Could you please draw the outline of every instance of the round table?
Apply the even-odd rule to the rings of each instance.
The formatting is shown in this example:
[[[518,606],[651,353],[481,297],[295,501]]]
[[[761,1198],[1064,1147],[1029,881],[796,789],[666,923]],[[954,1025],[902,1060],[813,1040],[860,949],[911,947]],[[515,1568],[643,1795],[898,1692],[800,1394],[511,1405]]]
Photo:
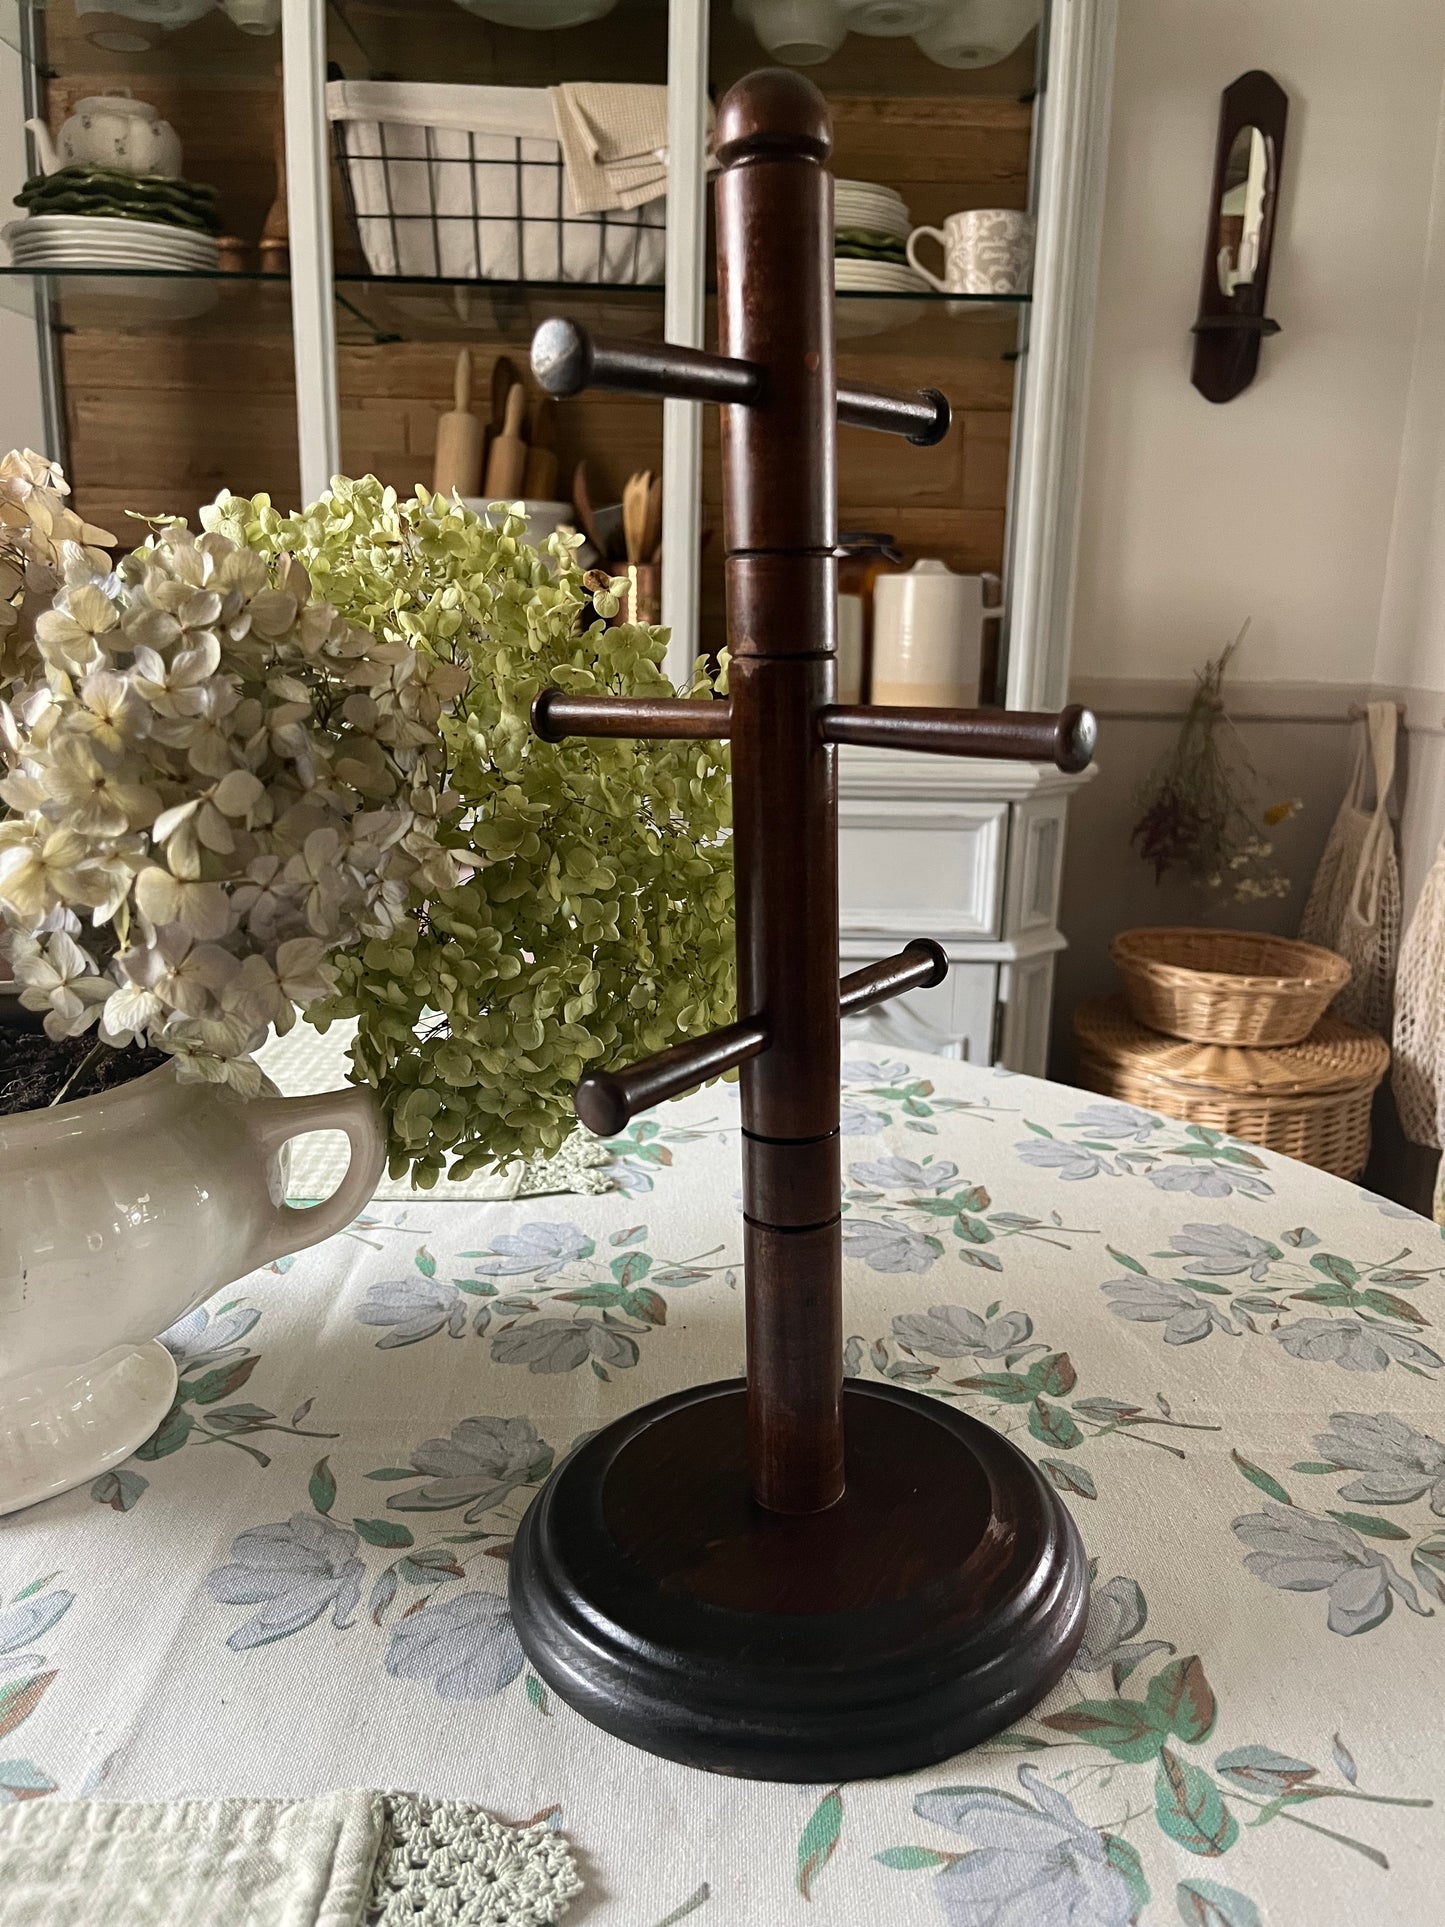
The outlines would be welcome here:
[[[1064,1684],[1025,1721],[975,1752],[906,1779],[797,1787],[722,1780],[627,1749],[558,1704],[525,1666],[504,1605],[506,1551],[522,1508],[572,1442],[645,1399],[742,1370],[737,1107],[732,1086],[714,1086],[636,1123],[612,1147],[616,1192],[507,1202],[383,1201],[331,1242],[243,1279],[166,1335],[183,1373],[177,1404],[153,1439],[115,1473],[3,1522],[0,1543],[0,1797],[283,1794],[356,1784],[472,1799],[511,1822],[548,1816],[576,1846],[588,1890],[570,1918],[600,1927],[946,1922],[949,1927],[1119,1927],[1136,1920],[1218,1927],[1417,1927],[1436,1916],[1445,1827],[1437,1790],[1445,1751],[1445,1288],[1440,1230],[1396,1205],[1263,1151],[1075,1090],[924,1057],[867,1062],[852,1047],[844,1092],[846,1371],[950,1399],[1017,1438],[1069,1501],[1095,1566],[1086,1643]]]

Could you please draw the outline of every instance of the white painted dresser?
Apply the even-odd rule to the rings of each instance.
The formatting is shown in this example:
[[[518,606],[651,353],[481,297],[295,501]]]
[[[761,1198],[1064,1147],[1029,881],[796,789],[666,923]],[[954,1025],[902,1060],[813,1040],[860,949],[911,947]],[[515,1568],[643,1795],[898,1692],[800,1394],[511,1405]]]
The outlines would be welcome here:
[[[845,1024],[846,1040],[926,1050],[1040,1076],[1045,1072],[1055,955],[1064,943],[1057,922],[1068,797],[1092,772],[1072,776],[1032,764],[985,762],[844,747],[840,752],[840,948],[845,972],[895,952],[911,937],[935,937],[949,954],[951,970],[944,984],[904,996]]]

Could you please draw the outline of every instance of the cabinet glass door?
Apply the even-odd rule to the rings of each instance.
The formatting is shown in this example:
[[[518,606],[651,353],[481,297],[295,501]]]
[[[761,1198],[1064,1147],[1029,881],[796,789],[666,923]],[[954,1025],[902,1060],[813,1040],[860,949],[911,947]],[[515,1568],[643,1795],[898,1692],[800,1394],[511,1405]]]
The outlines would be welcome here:
[[[299,487],[290,301],[284,255],[259,247],[280,216],[280,2],[268,0],[118,0],[115,12],[77,7],[76,0],[0,0],[0,28],[23,113],[42,122],[8,179],[7,265],[0,269],[0,303],[35,320],[34,354],[47,394],[47,451],[65,463],[79,511],[130,547],[145,530],[126,513],[194,515],[223,486],[292,502]]]

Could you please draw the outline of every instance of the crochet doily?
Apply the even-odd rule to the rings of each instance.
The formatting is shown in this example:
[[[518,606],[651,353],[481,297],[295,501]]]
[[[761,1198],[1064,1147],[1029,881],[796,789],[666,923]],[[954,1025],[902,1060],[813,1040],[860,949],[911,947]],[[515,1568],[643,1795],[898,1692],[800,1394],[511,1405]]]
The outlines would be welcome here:
[[[552,1927],[583,1888],[567,1841],[543,1824],[509,1828],[466,1802],[425,1800],[410,1794],[385,1795],[386,1818],[366,1916],[369,1927]]]

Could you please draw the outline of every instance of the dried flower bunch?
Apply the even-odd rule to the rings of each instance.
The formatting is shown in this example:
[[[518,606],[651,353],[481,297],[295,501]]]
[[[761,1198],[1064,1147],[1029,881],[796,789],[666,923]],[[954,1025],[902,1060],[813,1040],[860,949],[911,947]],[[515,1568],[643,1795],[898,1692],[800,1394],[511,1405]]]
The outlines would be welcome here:
[[[1196,673],[1196,686],[1176,741],[1142,786],[1136,803],[1141,812],[1130,841],[1154,868],[1156,883],[1173,870],[1206,890],[1226,893],[1241,901],[1286,896],[1291,886],[1272,864],[1273,847],[1260,828],[1277,826],[1302,806],[1297,798],[1278,802],[1254,816],[1258,778],[1224,709],[1222,687],[1227,669],[1248,628],[1247,621],[1234,641]]]
[[[267,501],[223,496],[202,516],[207,527],[265,558],[299,557],[318,592],[383,645],[403,645],[465,673],[460,704],[442,719],[451,806],[440,833],[461,864],[455,881],[416,875],[406,909],[388,934],[353,943],[337,956],[340,992],[310,1016],[357,1016],[354,1076],[375,1086],[389,1122],[392,1170],[424,1185],[558,1146],[573,1127],[574,1084],[590,1063],[625,1063],[734,1016],[735,993],[729,777],[723,744],[577,739],[551,746],[532,733],[529,710],[541,687],[649,696],[677,694],[660,668],[667,632],[643,625],[603,626],[617,595],[575,566],[576,536],[553,535],[547,559],[521,542],[522,519],[507,514],[497,526],[426,490],[404,501],[373,479],[343,482],[300,516],[280,517]],[[691,694],[711,693],[701,675]]]
[[[43,663],[34,645],[35,620],[72,573],[77,582],[103,575],[111,566],[106,550],[114,545],[114,535],[85,523],[63,500],[70,490],[59,466],[30,450],[12,451],[0,460],[0,700],[5,700],[43,676]]]
[[[183,1073],[255,1090],[261,1079],[247,1052],[336,985],[332,954],[342,944],[391,938],[415,894],[453,885],[457,868],[440,841],[441,708],[462,689],[464,674],[396,633],[380,636],[318,598],[305,569],[290,553],[254,553],[223,534],[165,525],[112,572],[91,531],[58,506],[59,475],[32,456],[5,464],[7,530],[19,532],[11,577],[7,700],[0,707],[0,737],[9,774],[0,786],[0,900],[22,998],[57,1039],[95,1027],[106,1044],[148,1043],[175,1056]],[[34,615],[27,605],[50,588],[54,602]]]

